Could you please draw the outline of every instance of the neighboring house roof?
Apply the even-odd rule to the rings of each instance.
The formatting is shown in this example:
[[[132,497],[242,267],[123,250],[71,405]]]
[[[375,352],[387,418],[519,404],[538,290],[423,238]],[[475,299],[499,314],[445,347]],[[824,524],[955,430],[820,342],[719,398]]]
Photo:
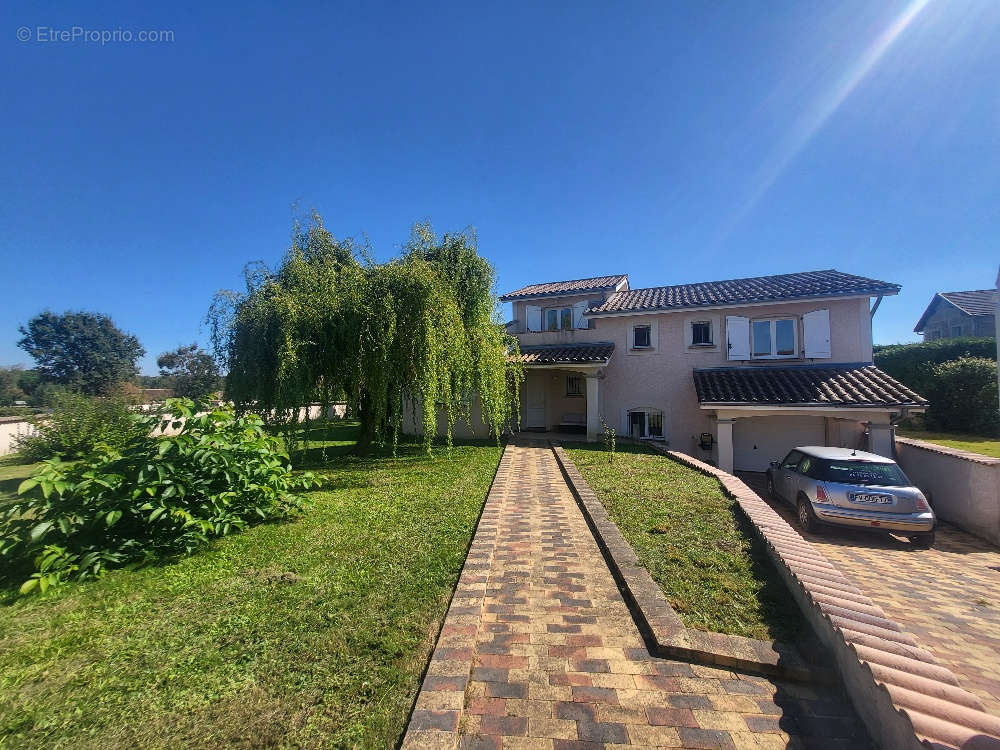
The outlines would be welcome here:
[[[522,299],[562,295],[612,291],[618,288],[623,283],[627,284],[627,275],[622,274],[573,280],[541,283],[526,286],[511,292],[500,297],[500,302],[505,302]]]
[[[997,291],[992,289],[952,292],[940,292],[936,294],[925,310],[914,329],[915,333],[923,333],[927,320],[934,312],[942,300],[950,304],[969,316],[994,315],[997,298]]]
[[[734,405],[795,405],[851,407],[924,406],[928,401],[873,365],[858,364],[854,365],[814,365],[779,367],[772,366],[719,368],[695,370],[693,376],[699,402],[703,404]]]
[[[609,360],[614,350],[614,344],[610,342],[595,342],[586,344],[524,346],[520,348],[522,362],[527,365],[542,365],[568,363],[603,363]]]
[[[586,314],[595,315],[705,307],[728,306],[827,297],[866,295],[870,296],[898,294],[900,285],[832,270],[827,270],[640,289],[624,290],[613,294],[602,304],[589,309]]]

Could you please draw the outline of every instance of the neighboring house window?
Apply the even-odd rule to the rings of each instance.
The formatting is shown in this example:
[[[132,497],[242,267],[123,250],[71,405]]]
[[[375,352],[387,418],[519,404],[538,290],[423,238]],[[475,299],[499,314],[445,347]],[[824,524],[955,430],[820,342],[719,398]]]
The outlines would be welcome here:
[[[637,409],[628,411],[627,416],[628,431],[629,436],[635,436],[641,438],[662,439],[664,435],[663,430],[663,416],[662,411],[654,409]]]
[[[962,326],[953,326],[951,330],[951,335],[953,338],[962,337]]]
[[[752,346],[751,350],[753,358],[787,358],[796,356],[797,348],[797,340],[796,321],[792,318],[754,320],[751,327],[752,339]]]
[[[583,390],[583,377],[579,375],[566,375],[566,397],[580,397],[584,395]]]
[[[550,308],[545,310],[545,330],[552,331],[563,329],[569,329],[573,327],[573,312],[571,307],[564,307],[562,308]]]
[[[648,325],[642,325],[633,327],[633,348],[649,348],[651,345],[651,327]]]
[[[712,346],[713,342],[711,321],[697,321],[692,323],[692,346]]]

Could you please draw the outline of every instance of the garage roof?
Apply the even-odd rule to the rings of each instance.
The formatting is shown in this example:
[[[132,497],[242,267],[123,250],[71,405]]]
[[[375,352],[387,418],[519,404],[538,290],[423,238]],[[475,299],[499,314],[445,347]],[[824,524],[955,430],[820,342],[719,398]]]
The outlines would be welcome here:
[[[704,405],[798,405],[836,407],[870,407],[926,406],[928,401],[870,363],[853,365],[813,365],[782,367],[763,366],[702,369],[694,371],[694,380],[699,402]]]

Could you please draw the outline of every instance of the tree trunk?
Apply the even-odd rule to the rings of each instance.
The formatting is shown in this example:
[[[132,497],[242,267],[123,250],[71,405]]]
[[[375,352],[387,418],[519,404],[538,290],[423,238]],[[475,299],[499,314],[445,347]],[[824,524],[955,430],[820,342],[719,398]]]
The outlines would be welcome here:
[[[355,454],[361,456],[366,456],[370,454],[375,435],[376,423],[371,407],[370,400],[367,396],[362,396],[359,402],[358,417],[360,421],[360,432],[358,441],[355,447]]]

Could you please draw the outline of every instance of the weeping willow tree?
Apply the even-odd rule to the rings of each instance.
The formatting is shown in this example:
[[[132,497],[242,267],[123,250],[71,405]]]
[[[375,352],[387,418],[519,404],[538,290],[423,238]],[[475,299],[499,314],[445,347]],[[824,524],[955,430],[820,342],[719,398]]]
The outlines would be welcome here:
[[[366,454],[374,443],[395,445],[408,409],[429,451],[440,419],[444,420],[449,447],[456,419],[470,421],[473,393],[479,396],[483,421],[497,438],[519,413],[518,394],[523,376],[514,338],[507,335],[495,312],[494,269],[478,252],[472,231],[436,237],[429,224],[416,224],[400,256],[384,265],[374,262],[366,246],[334,238],[315,213],[307,223],[295,226],[291,246],[276,270],[254,263],[245,269],[246,290],[218,292],[207,317],[216,354],[227,369],[226,394],[242,411],[253,410],[296,428],[302,405],[319,402],[325,409],[335,396],[346,397],[350,411],[362,422],[357,452]]]

